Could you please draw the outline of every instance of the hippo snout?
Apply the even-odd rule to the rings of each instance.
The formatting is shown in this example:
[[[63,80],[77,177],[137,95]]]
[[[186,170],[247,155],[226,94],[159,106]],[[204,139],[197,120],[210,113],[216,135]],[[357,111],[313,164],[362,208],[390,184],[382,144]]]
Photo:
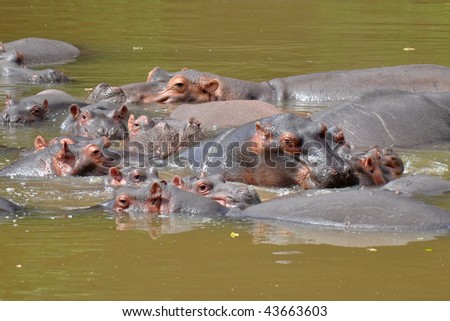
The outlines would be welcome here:
[[[10,121],[10,117],[8,113],[6,112],[5,111],[2,115],[3,122],[8,123]]]

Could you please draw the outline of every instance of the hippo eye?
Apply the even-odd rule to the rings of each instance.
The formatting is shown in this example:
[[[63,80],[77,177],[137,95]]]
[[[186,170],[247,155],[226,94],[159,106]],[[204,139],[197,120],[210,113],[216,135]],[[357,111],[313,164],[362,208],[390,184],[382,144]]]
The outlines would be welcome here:
[[[128,197],[124,196],[119,196],[116,200],[116,206],[120,208],[124,209],[128,207],[129,207],[130,203]]]
[[[141,127],[139,123],[135,123],[133,124],[134,128],[140,128]]]
[[[197,187],[197,193],[205,195],[206,194],[208,194],[211,189],[208,185],[204,183],[200,183]]]
[[[282,142],[281,142],[284,147],[290,148],[294,147],[294,142],[291,138],[287,137],[286,137],[282,139]]]
[[[132,180],[135,182],[140,182],[146,180],[146,176],[144,175],[138,174],[140,173],[136,173],[132,176]]]
[[[90,155],[91,153],[91,157],[95,158],[99,158],[101,155],[101,150],[97,148],[93,149],[92,148]]]
[[[175,87],[180,90],[184,89],[185,86],[183,82],[179,82],[175,84],[174,83],[174,87]]]

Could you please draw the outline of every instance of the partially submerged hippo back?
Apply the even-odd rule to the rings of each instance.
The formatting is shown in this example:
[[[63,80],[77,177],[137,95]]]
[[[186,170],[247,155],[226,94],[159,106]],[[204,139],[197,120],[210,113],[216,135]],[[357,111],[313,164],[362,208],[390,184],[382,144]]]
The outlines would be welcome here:
[[[8,95],[5,98],[5,110],[3,111],[2,118],[4,124],[16,124],[18,123],[25,124],[46,119],[49,112],[56,112],[67,109],[72,104],[79,104],[85,106],[82,102],[70,95],[62,91],[54,89],[50,89],[38,93],[38,94],[19,100],[14,99]]]
[[[417,174],[419,175],[411,175],[405,176],[389,183],[383,186],[383,189],[391,191],[409,196],[420,195],[437,195],[445,193],[448,194],[450,193],[450,181],[435,176],[423,175]]]
[[[299,195],[290,195],[265,202],[250,207],[243,211],[230,212],[229,216],[235,217],[274,220],[301,224],[311,227],[350,230],[391,231],[441,231],[450,229],[450,212],[444,210],[407,197],[400,196],[388,191],[378,190],[363,190],[357,189],[306,197]]]
[[[385,146],[408,147],[435,142],[450,140],[450,93],[415,93],[397,90],[375,90],[364,94],[347,102],[335,105],[313,115],[313,119],[331,125],[335,125],[343,129],[347,140],[356,148],[365,147],[373,145]]]
[[[70,81],[64,74],[64,73],[53,69],[35,70],[27,68],[24,64],[24,56],[20,52],[12,51],[0,55],[0,68],[1,82],[8,83],[58,83]]]
[[[6,213],[11,213],[22,209],[22,207],[7,199],[2,197],[0,197],[0,215]]]
[[[21,52],[24,56],[24,63],[28,65],[63,63],[75,58],[80,54],[80,50],[74,46],[66,42],[50,39],[38,38],[30,37],[1,44],[6,51],[10,51],[15,50]]]

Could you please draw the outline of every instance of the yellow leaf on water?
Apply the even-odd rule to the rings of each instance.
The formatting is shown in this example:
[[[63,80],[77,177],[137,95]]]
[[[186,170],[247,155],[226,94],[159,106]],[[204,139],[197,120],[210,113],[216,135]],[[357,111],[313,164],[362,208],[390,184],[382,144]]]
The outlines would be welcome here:
[[[414,48],[407,47],[403,48],[403,51],[413,51],[417,50]]]

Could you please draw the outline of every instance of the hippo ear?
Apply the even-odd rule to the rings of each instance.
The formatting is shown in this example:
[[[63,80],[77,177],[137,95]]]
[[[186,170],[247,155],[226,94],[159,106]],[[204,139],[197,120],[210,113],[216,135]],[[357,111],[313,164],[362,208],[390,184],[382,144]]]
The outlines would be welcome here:
[[[109,176],[114,180],[117,182],[120,182],[123,178],[122,174],[119,168],[115,167],[111,167],[109,170]]]
[[[258,121],[255,124],[256,133],[260,136],[261,136],[261,138],[265,140],[270,138],[271,134],[271,132],[268,127],[262,124]]]
[[[186,189],[186,184],[182,178],[178,175],[175,175],[172,179],[172,184],[181,189]]]
[[[212,80],[201,80],[200,85],[202,90],[212,95],[214,95],[219,87],[219,81],[215,79],[210,79]]]
[[[63,141],[60,149],[56,156],[57,159],[62,160],[66,160],[72,158],[73,155],[70,150],[67,142],[65,140]]]
[[[131,131],[133,129],[135,120],[134,114],[130,114],[127,125],[129,131]]]
[[[154,202],[159,199],[161,198],[162,194],[161,185],[156,182],[155,182],[151,185],[149,193],[149,199],[153,201],[151,202]]]
[[[40,135],[36,136],[34,143],[35,150],[38,151],[43,149],[47,147],[48,147],[49,143]]]
[[[372,157],[371,156],[367,156],[367,157],[362,159],[362,163],[363,165],[368,171],[372,172],[374,169],[374,161]]]
[[[192,126],[193,125],[197,125],[195,126],[199,127],[201,126],[201,122],[196,118],[194,117],[190,117],[188,120],[188,124]]]
[[[173,75],[162,69],[158,67],[155,67],[148,73],[147,82],[156,81],[169,81],[173,76]]]
[[[324,123],[320,123],[320,132],[319,136],[322,138],[325,138],[327,130],[328,130],[327,125]]]
[[[47,113],[49,108],[49,104],[47,99],[44,99],[43,103],[42,104],[42,108],[44,109],[45,113]]]
[[[5,109],[7,109],[11,106],[12,100],[11,96],[10,95],[6,95],[5,98]]]
[[[70,105],[69,109],[69,113],[71,114],[73,118],[78,118],[78,115],[79,117],[81,111],[79,106],[77,104],[74,104]]]
[[[128,107],[124,105],[118,109],[118,110],[114,112],[114,118],[117,122],[118,121],[122,119],[125,119],[128,114]]]

